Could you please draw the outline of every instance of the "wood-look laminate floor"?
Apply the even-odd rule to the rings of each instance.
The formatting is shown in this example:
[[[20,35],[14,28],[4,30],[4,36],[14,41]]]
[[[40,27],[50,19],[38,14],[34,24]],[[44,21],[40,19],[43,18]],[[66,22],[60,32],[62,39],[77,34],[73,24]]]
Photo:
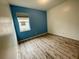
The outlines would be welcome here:
[[[54,35],[46,35],[36,38],[30,40],[20,44],[19,47],[19,59],[79,59],[79,41],[77,41],[70,39],[58,36]]]

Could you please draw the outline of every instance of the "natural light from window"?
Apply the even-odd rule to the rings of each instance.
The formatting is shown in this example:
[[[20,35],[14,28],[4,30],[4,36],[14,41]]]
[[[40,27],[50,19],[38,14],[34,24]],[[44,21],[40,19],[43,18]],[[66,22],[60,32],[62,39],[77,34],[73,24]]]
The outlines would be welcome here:
[[[19,24],[19,26],[20,32],[29,31],[31,30],[30,26],[29,17],[25,16],[21,16],[17,17]]]

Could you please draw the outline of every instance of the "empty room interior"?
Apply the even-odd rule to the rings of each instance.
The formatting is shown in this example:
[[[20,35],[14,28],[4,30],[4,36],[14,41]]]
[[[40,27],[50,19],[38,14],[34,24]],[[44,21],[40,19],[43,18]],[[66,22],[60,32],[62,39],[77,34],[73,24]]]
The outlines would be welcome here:
[[[0,0],[0,59],[79,59],[79,0]]]

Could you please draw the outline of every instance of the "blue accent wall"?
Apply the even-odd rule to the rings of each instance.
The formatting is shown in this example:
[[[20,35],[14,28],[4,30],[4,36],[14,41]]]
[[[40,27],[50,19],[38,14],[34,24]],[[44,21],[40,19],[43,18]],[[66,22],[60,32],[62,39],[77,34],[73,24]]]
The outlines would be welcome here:
[[[12,14],[14,24],[17,36],[17,38],[19,41],[24,39],[27,38],[35,36],[40,34],[48,32],[47,31],[47,16],[46,11],[43,11],[29,8],[22,7],[18,6],[10,5],[10,7]],[[18,12],[19,12],[23,13],[21,12],[29,14],[30,21],[31,31],[21,32],[20,33],[19,25],[16,14]]]

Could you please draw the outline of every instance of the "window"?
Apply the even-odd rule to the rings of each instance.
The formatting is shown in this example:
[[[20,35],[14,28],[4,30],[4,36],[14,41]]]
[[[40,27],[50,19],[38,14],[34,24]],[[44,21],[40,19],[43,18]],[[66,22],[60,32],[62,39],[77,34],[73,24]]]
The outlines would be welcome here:
[[[30,26],[29,17],[27,16],[17,16],[17,17],[19,24],[20,32],[29,31],[31,30]]]

